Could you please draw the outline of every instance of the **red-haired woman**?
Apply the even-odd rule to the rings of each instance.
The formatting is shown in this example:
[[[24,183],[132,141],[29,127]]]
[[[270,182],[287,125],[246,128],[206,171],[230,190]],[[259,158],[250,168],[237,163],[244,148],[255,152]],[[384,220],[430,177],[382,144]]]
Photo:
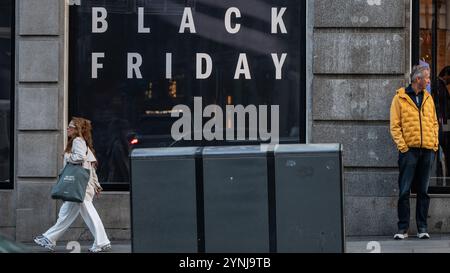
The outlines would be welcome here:
[[[99,193],[102,189],[98,181],[95,168],[97,164],[92,143],[92,126],[89,120],[82,118],[74,117],[69,124],[67,130],[69,140],[65,149],[64,158],[64,166],[68,163],[77,164],[81,164],[84,168],[89,169],[91,174],[89,182],[87,186],[85,198],[83,203],[69,202],[64,202],[60,209],[57,222],[48,230],[43,234],[33,240],[39,245],[53,251],[57,241],[76,219],[79,213],[81,215],[95,239],[93,244],[89,251],[94,252],[101,252],[109,250],[111,246],[107,236],[102,222],[92,202],[94,194]]]

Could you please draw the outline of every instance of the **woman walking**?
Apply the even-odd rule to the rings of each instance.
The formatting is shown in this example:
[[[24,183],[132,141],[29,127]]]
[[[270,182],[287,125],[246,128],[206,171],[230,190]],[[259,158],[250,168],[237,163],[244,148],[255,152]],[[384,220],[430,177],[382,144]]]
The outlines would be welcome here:
[[[39,245],[53,251],[57,241],[70,226],[80,214],[87,225],[95,240],[89,251],[94,252],[102,252],[111,249],[111,245],[106,233],[102,222],[92,202],[95,194],[99,194],[102,189],[98,181],[96,173],[97,160],[94,155],[94,151],[92,143],[92,126],[89,120],[82,118],[74,117],[70,122],[67,129],[68,141],[64,155],[64,167],[67,163],[76,164],[80,164],[85,168],[90,170],[90,178],[86,190],[86,194],[83,203],[69,202],[64,202],[59,211],[57,222],[43,234],[33,239]]]

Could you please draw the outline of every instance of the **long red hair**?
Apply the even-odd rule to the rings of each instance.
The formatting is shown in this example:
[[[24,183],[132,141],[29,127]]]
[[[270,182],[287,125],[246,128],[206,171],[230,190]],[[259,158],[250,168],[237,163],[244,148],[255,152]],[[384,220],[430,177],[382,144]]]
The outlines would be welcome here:
[[[74,131],[75,129],[75,133],[70,137],[69,137],[65,151],[66,153],[70,153],[72,149],[73,140],[77,137],[82,137],[85,141],[87,145],[95,155],[95,152],[93,147],[92,132],[92,128],[91,121],[87,119],[79,117],[73,117],[71,121],[71,123],[75,126]]]

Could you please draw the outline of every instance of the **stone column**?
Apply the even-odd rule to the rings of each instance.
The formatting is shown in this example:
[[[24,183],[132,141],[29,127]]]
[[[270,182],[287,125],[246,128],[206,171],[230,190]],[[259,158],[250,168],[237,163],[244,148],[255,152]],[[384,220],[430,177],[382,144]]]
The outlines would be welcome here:
[[[16,241],[31,241],[34,236],[42,233],[56,221],[56,202],[50,198],[50,190],[56,179],[61,164],[64,130],[66,122],[64,116],[65,72],[65,1],[57,0],[18,0],[16,4],[16,95],[15,125],[16,133],[15,180],[16,206]]]
[[[392,1],[364,0],[314,0],[314,8],[312,116],[312,143],[342,143],[344,148],[346,235],[391,235],[396,229],[397,163],[397,151],[389,133],[389,116],[390,104],[397,88],[403,86],[409,70],[410,49],[409,26],[409,1],[400,0]]]

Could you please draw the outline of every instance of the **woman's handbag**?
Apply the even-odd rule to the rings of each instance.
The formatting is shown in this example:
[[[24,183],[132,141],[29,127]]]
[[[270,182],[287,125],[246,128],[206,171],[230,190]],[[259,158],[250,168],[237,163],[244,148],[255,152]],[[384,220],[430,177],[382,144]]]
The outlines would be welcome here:
[[[59,177],[57,184],[53,186],[51,193],[51,197],[54,199],[60,199],[64,201],[76,202],[81,203],[84,201],[86,190],[90,177],[90,171],[82,167],[82,165],[76,165],[69,163],[67,163]]]

